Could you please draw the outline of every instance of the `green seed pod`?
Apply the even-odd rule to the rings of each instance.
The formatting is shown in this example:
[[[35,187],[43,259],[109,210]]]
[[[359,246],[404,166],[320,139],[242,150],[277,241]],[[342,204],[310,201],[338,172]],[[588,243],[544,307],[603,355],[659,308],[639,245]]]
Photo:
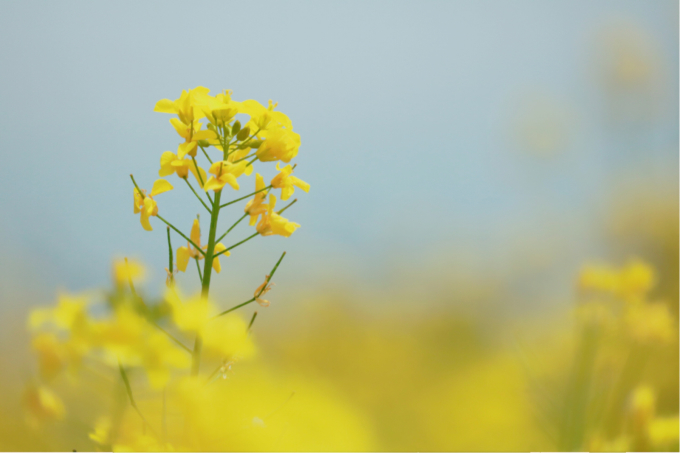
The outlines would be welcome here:
[[[238,132],[237,137],[238,140],[241,141],[245,140],[249,136],[250,132],[248,127],[245,127]]]
[[[231,130],[232,134],[233,135],[234,135],[238,134],[241,129],[241,125],[239,121],[237,119],[232,126]]]

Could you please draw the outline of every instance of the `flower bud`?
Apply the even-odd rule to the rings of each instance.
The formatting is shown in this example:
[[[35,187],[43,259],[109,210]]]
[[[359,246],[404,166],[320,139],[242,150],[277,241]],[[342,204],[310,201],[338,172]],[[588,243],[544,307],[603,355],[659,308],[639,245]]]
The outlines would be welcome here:
[[[258,140],[253,140],[249,142],[248,142],[247,146],[253,149],[256,149],[260,147],[263,142],[262,140],[256,139]]]
[[[250,132],[248,127],[245,127],[238,132],[237,137],[238,140],[241,141],[245,140],[248,136],[249,136]]]
[[[231,130],[232,134],[233,135],[234,135],[238,134],[241,129],[241,124],[237,119],[232,126]]]
[[[210,143],[207,141],[209,140],[201,139],[203,140],[198,140],[198,145],[203,148],[206,148],[210,146]]]

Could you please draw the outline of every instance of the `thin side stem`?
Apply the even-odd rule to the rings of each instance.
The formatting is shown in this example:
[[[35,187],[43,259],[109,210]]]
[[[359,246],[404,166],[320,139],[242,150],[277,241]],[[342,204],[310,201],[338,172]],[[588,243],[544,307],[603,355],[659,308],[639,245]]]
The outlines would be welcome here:
[[[205,256],[206,254],[203,250],[188,237],[173,225],[159,215],[155,216],[179,234],[184,238],[198,250],[198,252]]]
[[[250,194],[237,199],[231,201],[220,206],[220,208],[223,208],[232,204],[250,197],[258,193],[271,188],[272,187],[271,185],[256,191]]]
[[[214,255],[216,256],[213,257],[217,257],[237,247],[259,235],[260,233],[257,232],[243,240],[220,252]]]
[[[256,296],[251,299],[235,306],[216,315],[212,319],[222,316],[239,308],[251,303],[261,296],[272,279],[275,273],[286,254],[284,251],[279,259],[266,279],[264,284]],[[255,315],[254,315],[250,325],[254,322]]]
[[[188,180],[188,178],[181,178],[184,179],[186,183],[194,194],[198,199],[206,210],[210,213],[211,213],[211,210],[206,204],[203,200],[198,194]]]
[[[241,222],[244,218],[248,216],[248,214],[246,213],[229,228],[217,241],[218,242],[219,242]]]

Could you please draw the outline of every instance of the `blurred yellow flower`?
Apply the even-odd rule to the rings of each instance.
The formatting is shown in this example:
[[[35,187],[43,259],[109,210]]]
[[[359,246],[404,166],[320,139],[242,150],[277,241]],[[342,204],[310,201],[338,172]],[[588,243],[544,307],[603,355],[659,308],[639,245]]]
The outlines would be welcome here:
[[[300,135],[288,129],[277,129],[269,131],[260,134],[266,139],[257,150],[256,155],[260,161],[265,162],[280,160],[287,163],[297,155],[300,144]]]
[[[113,261],[113,271],[114,281],[117,286],[128,285],[130,281],[143,280],[146,275],[146,269],[140,261],[129,259],[124,259],[122,260],[118,259]]]
[[[39,423],[51,420],[59,420],[63,418],[66,412],[63,404],[57,395],[46,387],[31,382],[25,387],[22,397],[23,406],[26,411],[27,417],[30,424],[37,428]]]

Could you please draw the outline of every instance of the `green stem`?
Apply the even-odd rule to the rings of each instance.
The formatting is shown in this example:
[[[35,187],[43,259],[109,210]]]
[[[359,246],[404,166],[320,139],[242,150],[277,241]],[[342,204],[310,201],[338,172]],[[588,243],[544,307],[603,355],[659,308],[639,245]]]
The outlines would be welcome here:
[[[246,242],[259,235],[257,232],[243,240],[220,252],[214,255],[216,256],[213,257],[217,257],[229,251]]]
[[[205,258],[204,270],[202,280],[202,293],[203,303],[207,303],[207,299],[209,295],[213,261],[215,257],[216,231],[220,209],[219,204],[222,191],[217,191],[212,206],[211,218],[208,242],[206,253],[204,254]],[[194,345],[194,349],[192,357],[192,375],[196,376],[199,372],[202,347],[202,339],[199,332],[196,337]]]
[[[218,242],[219,242],[231,231],[246,217],[249,215],[246,213],[229,228],[217,241]]]
[[[256,310],[253,314],[253,315],[247,329],[247,332],[250,333],[251,328],[258,314],[258,313]]]
[[[183,178],[191,190],[201,203],[208,212],[211,213],[211,209],[207,206],[203,200],[198,194],[188,180],[188,178]]]
[[[207,153],[203,147],[200,147],[205,156],[210,163],[212,164],[213,162],[210,158]]]
[[[192,245],[194,246],[194,248],[198,250],[198,252],[205,256],[206,254],[203,250],[188,237],[179,230],[173,225],[171,224],[162,217],[159,215],[155,216],[165,223],[184,238]]]
[[[212,318],[213,319],[217,318],[246,305],[251,303],[261,296],[272,279],[275,273],[286,254],[284,251],[281,256],[266,279],[264,284],[261,289],[256,296],[251,299],[247,301],[237,305],[225,311],[220,313]],[[254,321],[256,314],[255,314],[249,326],[250,327]]]
[[[174,280],[173,273],[173,251],[171,243],[170,231],[170,227],[169,226],[166,228],[167,232],[167,236],[169,251],[169,271],[171,276],[171,280]]]
[[[268,189],[272,187],[271,185],[256,191],[250,194],[237,199],[231,201],[220,206],[220,208],[223,208],[232,204],[250,197],[258,193]]]
[[[198,258],[195,258],[195,261],[197,266],[199,277],[202,285],[203,281],[203,278],[202,273],[199,262]]]
[[[205,182],[202,177],[198,166],[196,160],[194,156],[192,156],[192,160],[194,164],[196,172],[196,176],[197,175],[202,187],[204,187],[205,183]],[[208,192],[206,192],[206,196],[207,196],[211,203],[213,203],[213,200]]]

